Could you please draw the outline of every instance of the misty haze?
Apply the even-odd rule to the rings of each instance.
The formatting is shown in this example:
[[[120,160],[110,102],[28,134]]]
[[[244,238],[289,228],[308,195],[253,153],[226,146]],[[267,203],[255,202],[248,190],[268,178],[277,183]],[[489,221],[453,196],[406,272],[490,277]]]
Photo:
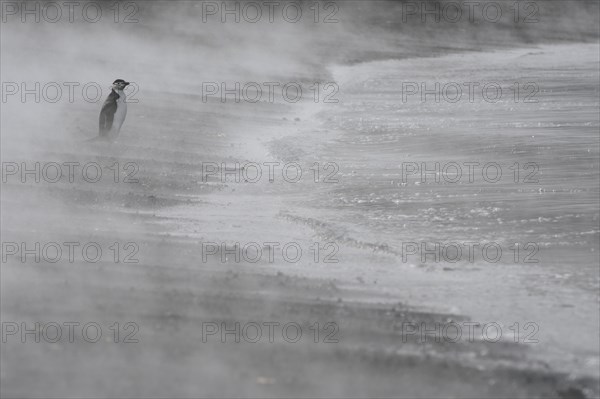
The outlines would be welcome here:
[[[596,0],[198,1],[0,1],[1,158],[0,391],[1,398],[282,398],[600,398],[600,3]]]

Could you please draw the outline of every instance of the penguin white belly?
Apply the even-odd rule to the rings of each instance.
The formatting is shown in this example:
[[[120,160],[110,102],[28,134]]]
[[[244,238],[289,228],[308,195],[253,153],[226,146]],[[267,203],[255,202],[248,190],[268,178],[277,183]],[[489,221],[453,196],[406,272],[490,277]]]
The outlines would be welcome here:
[[[111,127],[110,136],[117,137],[124,122],[127,112],[126,94],[122,91],[117,91],[120,97],[116,100],[117,104],[117,109],[114,115],[112,129]]]

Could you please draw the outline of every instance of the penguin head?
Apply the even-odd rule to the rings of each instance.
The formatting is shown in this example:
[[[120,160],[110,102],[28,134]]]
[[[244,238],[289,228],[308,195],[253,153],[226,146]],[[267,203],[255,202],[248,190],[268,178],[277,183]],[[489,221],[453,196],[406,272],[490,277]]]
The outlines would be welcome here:
[[[123,90],[126,86],[130,84],[130,83],[122,79],[116,79],[113,83],[113,88],[116,90]]]

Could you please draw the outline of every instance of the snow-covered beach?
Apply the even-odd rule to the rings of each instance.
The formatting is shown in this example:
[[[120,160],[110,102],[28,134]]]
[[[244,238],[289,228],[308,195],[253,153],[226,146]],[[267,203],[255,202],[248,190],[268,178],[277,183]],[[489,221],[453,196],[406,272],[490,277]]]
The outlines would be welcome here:
[[[27,27],[2,24],[2,81],[93,81],[93,74],[137,74],[139,86],[120,137],[115,143],[91,143],[99,105],[88,101],[41,103],[8,100],[2,104],[2,228],[1,311],[3,326],[45,324],[71,322],[100,324],[104,336],[93,344],[82,338],[22,343],[20,333],[3,336],[0,376],[3,396],[215,397],[597,397],[600,348],[598,340],[599,238],[599,42],[570,37],[552,44],[538,42],[535,32],[550,28],[542,22],[530,34],[534,39],[501,45],[492,40],[465,39],[463,49],[440,46],[435,33],[405,32],[406,56],[385,57],[395,40],[364,24],[354,50],[344,39],[343,4],[339,24],[310,31],[306,26],[277,25],[270,43],[259,40],[272,26],[197,25],[205,35],[195,35],[196,24],[161,24],[182,16],[183,6],[173,16],[145,14],[147,25],[110,26],[108,39],[97,25],[80,37],[64,38],[69,26],[44,27],[49,38],[79,44],[92,40],[101,50],[103,37],[114,46],[123,31],[132,30],[131,44],[116,45],[116,54],[125,56],[135,43],[140,59],[112,72],[89,47],[77,52],[72,45],[50,52],[37,34],[11,42],[6,36]],[[226,82],[300,82],[305,90],[301,101],[239,101],[207,95],[205,89],[218,80]],[[85,181],[77,168],[72,181],[5,173],[7,163],[30,166],[38,162],[41,170],[50,163],[98,164],[104,175],[96,182]],[[57,242],[64,252],[59,262],[40,250],[41,258],[7,255],[7,243],[25,243],[28,249]],[[104,251],[100,261],[91,262],[78,248],[94,242]],[[338,44],[341,58],[312,63],[323,50]],[[302,328],[297,342],[280,329],[289,322]],[[48,65],[36,65],[21,49],[43,53]],[[127,322],[135,323],[135,343],[122,342]],[[237,40],[252,44],[239,53],[226,48]],[[85,69],[60,63],[84,55]],[[79,242],[71,262],[64,242]],[[289,48],[289,54],[276,53],[266,62],[270,49]],[[223,341],[222,322],[234,332]],[[235,323],[240,323],[241,342],[235,342]],[[365,55],[381,39],[380,53]],[[584,28],[560,28],[575,35]],[[122,334],[115,344],[114,322]],[[253,343],[257,324],[262,335]],[[292,41],[299,31],[309,36]],[[457,325],[463,336],[454,340]]]

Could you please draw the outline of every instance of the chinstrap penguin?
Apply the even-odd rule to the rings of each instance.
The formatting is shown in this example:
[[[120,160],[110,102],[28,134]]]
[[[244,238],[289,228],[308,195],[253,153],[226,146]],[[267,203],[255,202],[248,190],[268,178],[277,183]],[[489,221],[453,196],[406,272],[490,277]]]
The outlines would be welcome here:
[[[100,138],[109,139],[113,140],[117,138],[126,116],[127,111],[126,96],[123,89],[130,83],[122,79],[118,79],[113,82],[111,93],[108,96],[103,105],[100,113],[99,122],[99,134]]]

